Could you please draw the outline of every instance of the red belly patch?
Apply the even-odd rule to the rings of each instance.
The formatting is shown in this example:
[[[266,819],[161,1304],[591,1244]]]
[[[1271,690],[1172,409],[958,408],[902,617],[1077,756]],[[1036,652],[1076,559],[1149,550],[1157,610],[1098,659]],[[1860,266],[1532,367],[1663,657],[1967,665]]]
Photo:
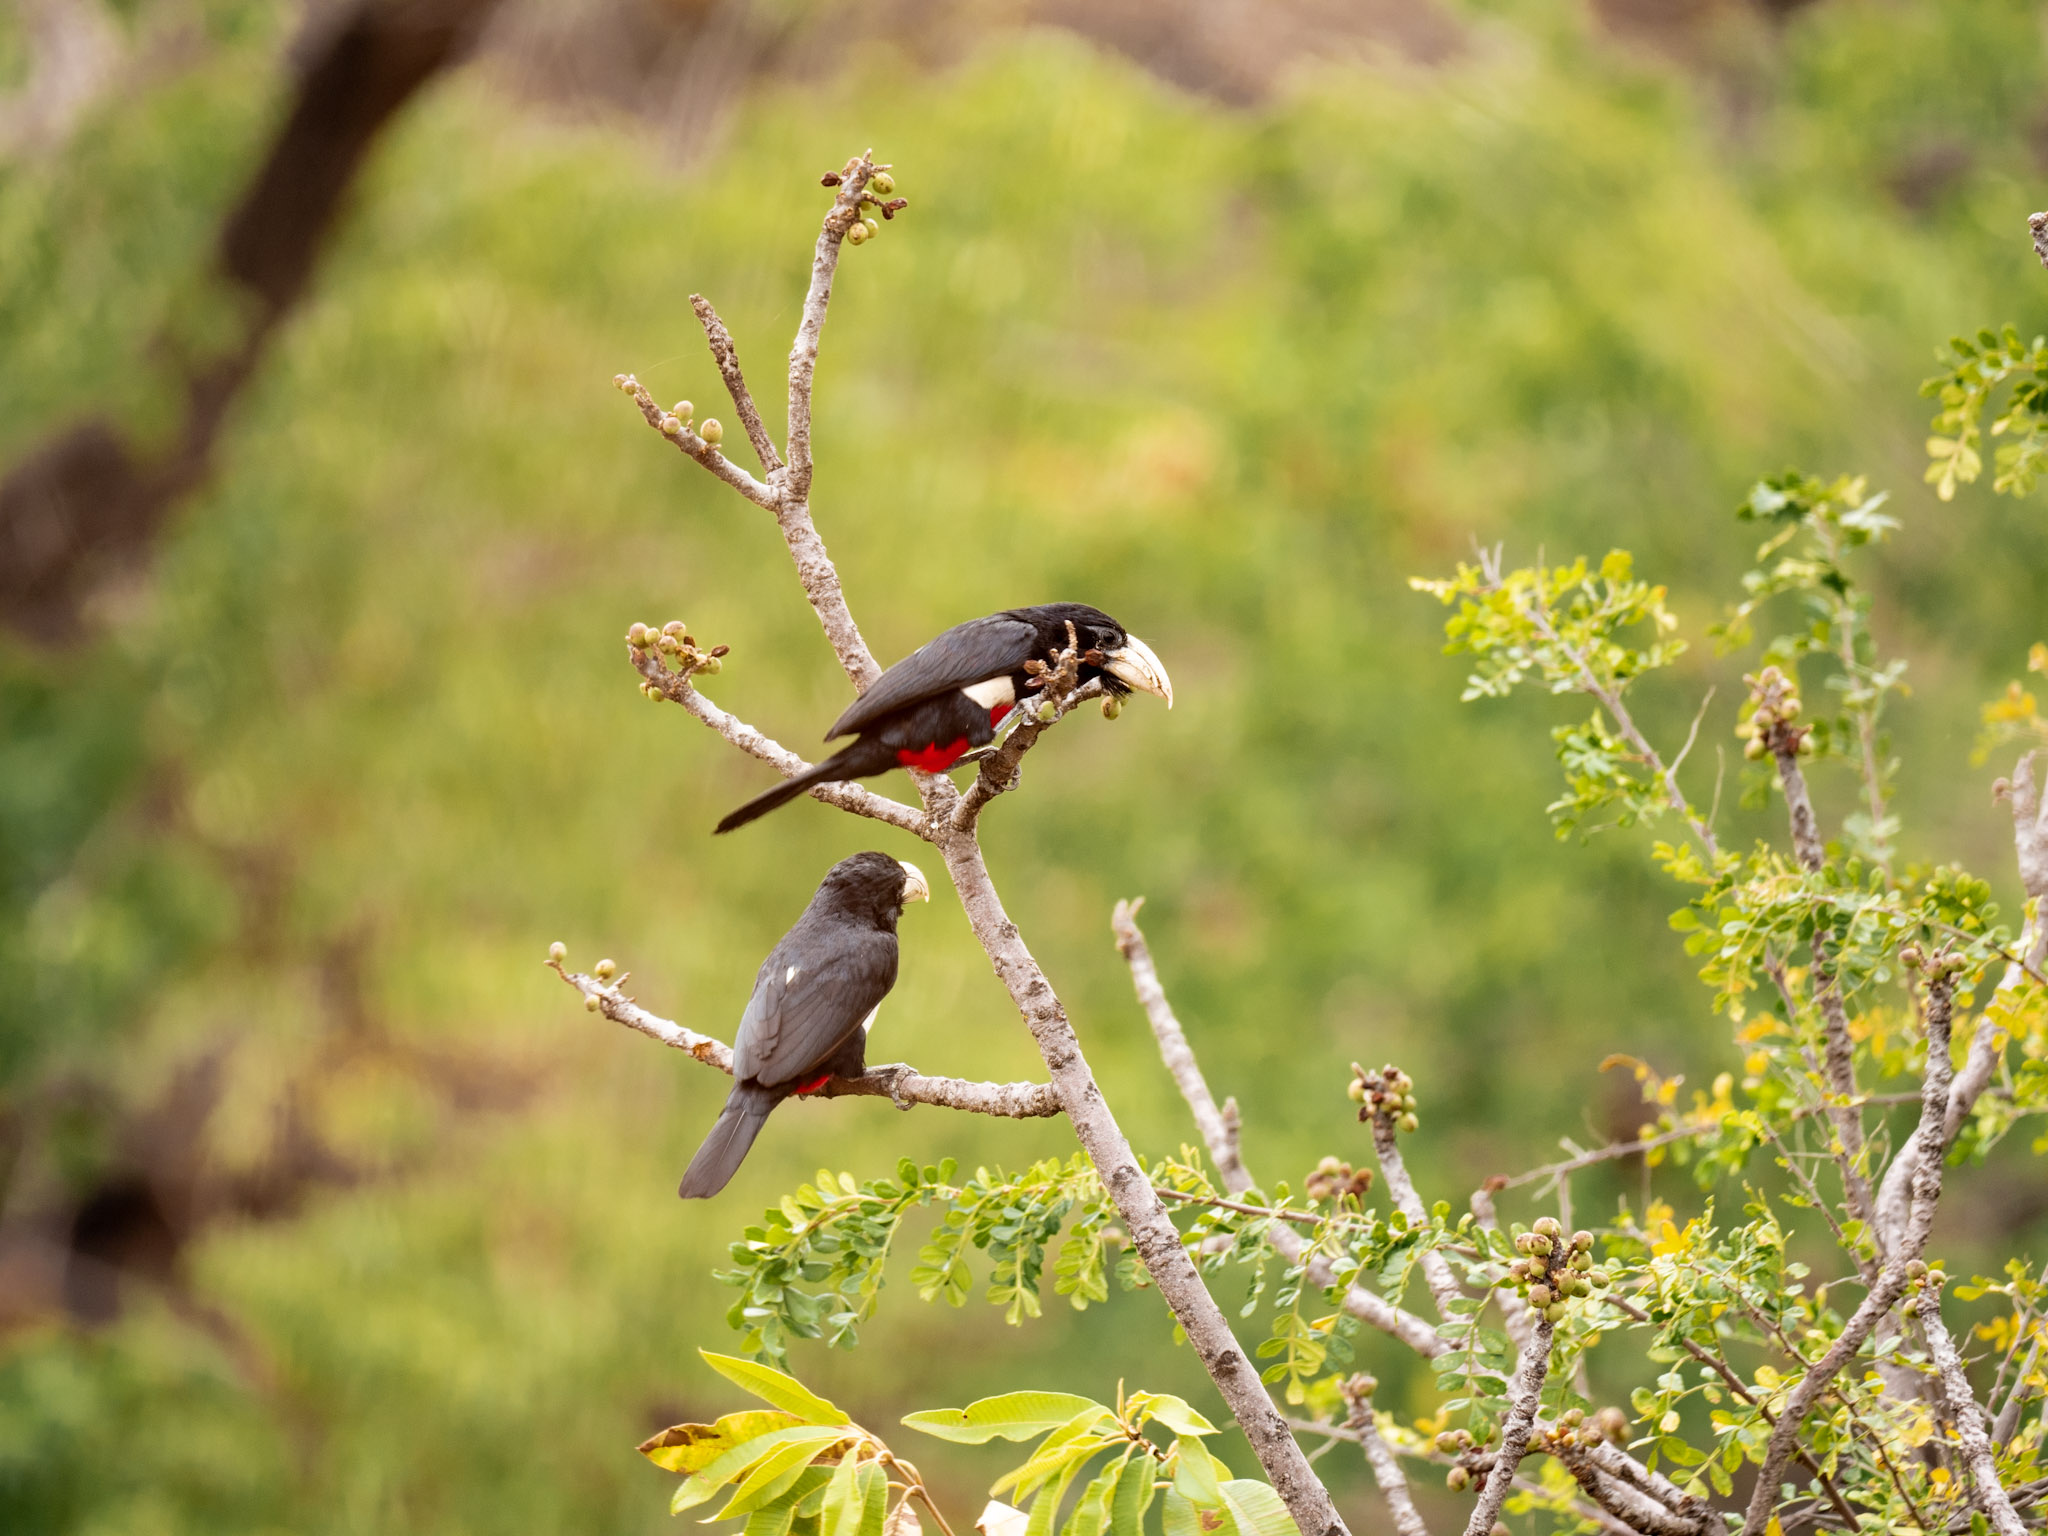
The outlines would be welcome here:
[[[832,1074],[828,1072],[819,1075],[815,1078],[799,1082],[793,1091],[799,1095],[806,1095],[814,1093],[822,1088],[830,1081]]]
[[[1014,706],[1008,702],[991,707],[990,712],[991,726],[999,725]]]
[[[951,767],[969,748],[968,737],[962,736],[947,745],[942,746],[936,742],[919,749],[899,749],[896,760],[902,765],[930,772],[942,772]]]

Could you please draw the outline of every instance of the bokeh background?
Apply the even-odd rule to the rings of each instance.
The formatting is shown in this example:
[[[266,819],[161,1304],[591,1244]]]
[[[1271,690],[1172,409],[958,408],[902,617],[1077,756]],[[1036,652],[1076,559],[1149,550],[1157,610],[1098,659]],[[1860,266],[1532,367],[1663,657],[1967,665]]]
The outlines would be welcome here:
[[[608,385],[619,370],[724,416],[686,295],[712,295],[772,399],[832,167],[874,144],[912,209],[843,264],[820,372],[816,511],[871,644],[886,661],[961,617],[1052,596],[1099,602],[1168,659],[1180,701],[1057,731],[986,827],[992,866],[1136,1142],[1163,1153],[1190,1139],[1108,938],[1113,899],[1143,893],[1152,945],[1214,1083],[1243,1104],[1251,1166],[1271,1179],[1362,1149],[1343,1094],[1349,1061],[1398,1059],[1419,1082],[1426,1123],[1410,1154],[1431,1198],[1637,1126],[1635,1083],[1597,1064],[1624,1050],[1701,1085],[1735,1059],[1671,935],[1642,832],[1560,843],[1549,832],[1551,700],[1462,707],[1435,606],[1404,584],[1498,538],[1521,558],[1629,546],[1698,635],[1751,553],[1730,508],[1761,472],[1867,470],[1907,524],[1870,567],[1883,633],[1912,659],[1913,695],[1895,713],[1906,856],[1964,860],[2014,896],[2006,834],[1968,749],[1977,710],[2048,631],[2048,514],[1975,489],[1941,506],[1919,484],[1934,345],[1987,322],[2048,329],[2048,288],[2023,222],[2048,196],[2048,11],[2016,0],[1521,0],[832,4],[829,0],[17,1],[0,15],[0,754],[0,1529],[72,1533],[662,1531],[669,1479],[631,1453],[653,1427],[735,1406],[692,1350],[729,1345],[716,1266],[751,1213],[821,1164],[871,1177],[904,1155],[1009,1165],[1063,1149],[1062,1130],[845,1101],[786,1110],[724,1199],[682,1208],[672,1189],[725,1081],[586,1013],[539,961],[550,939],[622,962],[649,1007],[728,1037],[757,963],[834,858],[910,840],[806,801],[729,840],[705,834],[766,772],[633,688],[622,631],[675,617],[734,650],[712,696],[802,750],[846,696],[769,521],[664,448]],[[1108,1394],[1119,1378],[1212,1400],[1149,1294],[1007,1330],[992,1309],[924,1306],[899,1274],[857,1353],[800,1347],[795,1368],[869,1422],[1023,1383]],[[906,963],[877,1047],[939,1073],[1033,1076],[1029,1042],[946,895],[904,921]],[[2048,1199],[2023,1135],[1943,1214],[1950,1251],[2029,1251]],[[1697,649],[1644,703],[1669,741],[1719,682],[1688,780],[1709,799],[1743,665]],[[958,1503],[976,1505],[997,1453],[920,1454]],[[1427,1411],[1428,1385],[1369,1342],[1389,1407]],[[1361,1530],[1381,1518],[1359,1468],[1324,1462]],[[1582,1207],[1640,1189],[1629,1165],[1577,1188]],[[1736,806],[1730,762],[1726,836],[1769,830]]]

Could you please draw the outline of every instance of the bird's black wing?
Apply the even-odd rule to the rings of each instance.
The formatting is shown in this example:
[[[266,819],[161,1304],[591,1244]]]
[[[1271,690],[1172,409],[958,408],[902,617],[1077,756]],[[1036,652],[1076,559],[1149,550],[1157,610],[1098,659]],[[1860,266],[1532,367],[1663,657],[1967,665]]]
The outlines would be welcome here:
[[[765,961],[736,1036],[733,1067],[736,1079],[750,1079],[772,1086],[793,1082],[819,1070],[892,989],[897,973],[896,936],[878,929],[834,924],[813,926],[802,924],[785,936]]]
[[[1036,632],[1030,623],[998,613],[950,628],[884,672],[868,690],[846,710],[825,735],[828,740],[863,729],[882,716],[919,700],[1013,672],[1035,653]]]

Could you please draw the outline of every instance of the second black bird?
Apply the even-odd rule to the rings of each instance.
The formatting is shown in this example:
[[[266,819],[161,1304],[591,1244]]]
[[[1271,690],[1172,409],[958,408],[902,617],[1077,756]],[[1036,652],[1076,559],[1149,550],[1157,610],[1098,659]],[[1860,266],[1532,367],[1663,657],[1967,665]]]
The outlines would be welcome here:
[[[1028,661],[1048,662],[1069,644],[1068,625],[1086,659],[1079,669],[1081,683],[1099,679],[1108,692],[1119,697],[1139,688],[1172,703],[1172,683],[1158,657],[1111,616],[1086,604],[1058,603],[1008,610],[954,626],[888,669],[833,723],[826,740],[856,733],[857,740],[803,772],[742,805],[719,822],[716,832],[726,833],[790,801],[817,784],[873,776],[901,766],[943,773],[969,752],[993,741],[997,725],[1041,679],[1025,669]]]
[[[897,920],[909,899],[929,899],[929,888],[919,870],[879,852],[862,852],[838,863],[826,876],[805,911],[764,960],[735,1037],[733,1059],[734,1086],[716,1122],[690,1164],[678,1191],[684,1199],[717,1195],[733,1176],[772,1110],[788,1096],[816,1091],[833,1077],[853,1077],[865,1070],[866,1031],[896,979],[898,964]]]

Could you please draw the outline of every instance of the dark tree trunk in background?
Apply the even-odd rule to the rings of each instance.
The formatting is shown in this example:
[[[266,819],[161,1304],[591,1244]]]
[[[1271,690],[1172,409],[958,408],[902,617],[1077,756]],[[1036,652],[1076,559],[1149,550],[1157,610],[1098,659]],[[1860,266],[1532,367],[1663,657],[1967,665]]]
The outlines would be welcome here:
[[[60,429],[27,453],[0,481],[0,623],[47,642],[76,636],[83,606],[99,581],[142,558],[176,503],[205,479],[222,422],[261,361],[278,326],[305,294],[350,187],[379,136],[422,87],[463,57],[500,0],[362,0],[343,11],[307,50],[293,106],[241,198],[223,224],[214,260],[214,277],[240,308],[239,332],[218,351],[180,360],[176,371],[184,393],[182,420],[163,447],[143,449],[106,417],[90,416]]]

